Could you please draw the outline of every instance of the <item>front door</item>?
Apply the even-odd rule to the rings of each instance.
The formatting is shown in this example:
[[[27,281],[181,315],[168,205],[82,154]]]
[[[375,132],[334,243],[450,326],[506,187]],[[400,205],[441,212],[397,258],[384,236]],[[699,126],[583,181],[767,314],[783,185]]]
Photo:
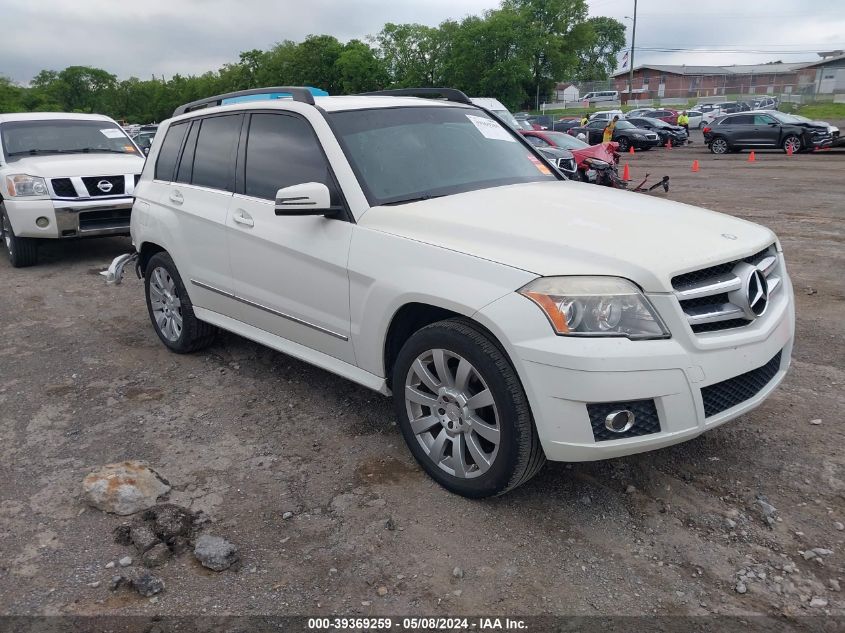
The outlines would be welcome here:
[[[328,163],[311,125],[301,116],[291,113],[256,112],[251,115],[244,132],[245,149],[241,152],[242,182],[231,201],[228,217],[229,248],[239,320],[294,342],[354,364],[354,356],[350,339],[349,282],[347,271],[348,255],[354,224],[342,219],[331,219],[321,216],[275,216],[275,196],[279,188],[310,182],[319,182],[328,185],[335,203],[338,193]]]
[[[781,126],[772,116],[765,114],[754,114],[754,136],[757,140],[757,144],[761,146],[774,147],[778,145],[780,141],[780,136]]]

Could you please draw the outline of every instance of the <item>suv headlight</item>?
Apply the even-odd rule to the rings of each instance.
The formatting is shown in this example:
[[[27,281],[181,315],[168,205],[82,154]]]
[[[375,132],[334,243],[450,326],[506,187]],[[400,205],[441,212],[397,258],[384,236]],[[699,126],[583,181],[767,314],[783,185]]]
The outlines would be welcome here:
[[[6,175],[6,193],[11,197],[38,196],[48,195],[48,191],[45,178],[31,176],[23,174]]]
[[[636,286],[626,279],[614,277],[542,277],[530,283],[517,292],[534,302],[546,315],[557,335],[576,336],[626,337],[630,339],[645,339],[668,338],[670,334],[654,308]]]

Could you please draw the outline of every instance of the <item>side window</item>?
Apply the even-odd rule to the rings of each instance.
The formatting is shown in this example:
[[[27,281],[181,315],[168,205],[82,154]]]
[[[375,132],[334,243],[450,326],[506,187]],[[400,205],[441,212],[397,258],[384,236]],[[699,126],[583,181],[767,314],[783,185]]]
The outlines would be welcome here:
[[[195,120],[188,135],[187,141],[185,145],[177,172],[176,181],[181,183],[190,184],[191,182],[197,137],[201,124],[201,120]]]
[[[242,122],[242,114],[217,116],[202,119],[196,144],[191,182],[195,185],[230,191],[234,190],[235,167],[237,146]]]
[[[603,129],[607,125],[607,121],[606,121],[602,119],[598,119],[593,121],[588,124],[588,127],[591,128],[595,129],[599,128]]]
[[[771,123],[776,123],[772,117],[765,115],[761,115],[757,114],[759,115],[754,115],[754,125],[767,125]]]
[[[335,188],[329,172],[329,166],[310,124],[299,117],[281,114],[260,114],[252,114],[247,140],[245,168],[245,194],[253,197],[274,200],[278,189],[289,186],[309,182],[319,182],[327,185],[331,191]]]
[[[733,125],[748,125],[754,123],[754,117],[750,115],[739,115],[731,118],[725,122],[727,122]]]
[[[179,152],[186,132],[188,128],[188,122],[180,122],[169,127],[158,156],[155,169],[154,178],[168,182],[172,181]]]

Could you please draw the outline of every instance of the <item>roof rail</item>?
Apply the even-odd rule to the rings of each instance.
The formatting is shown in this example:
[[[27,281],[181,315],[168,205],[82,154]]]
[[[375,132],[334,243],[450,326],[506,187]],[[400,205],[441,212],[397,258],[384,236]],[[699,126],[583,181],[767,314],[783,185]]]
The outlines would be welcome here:
[[[310,89],[306,87],[266,87],[239,91],[218,95],[195,101],[177,107],[173,114],[174,117],[189,112],[219,105],[225,100],[240,97],[278,93],[284,93],[289,94],[294,101],[305,103],[311,105],[315,105],[314,97]]]
[[[385,90],[363,93],[359,96],[438,96],[443,98],[448,101],[472,105],[471,101],[467,95],[458,89],[450,88],[429,88],[406,88]]]

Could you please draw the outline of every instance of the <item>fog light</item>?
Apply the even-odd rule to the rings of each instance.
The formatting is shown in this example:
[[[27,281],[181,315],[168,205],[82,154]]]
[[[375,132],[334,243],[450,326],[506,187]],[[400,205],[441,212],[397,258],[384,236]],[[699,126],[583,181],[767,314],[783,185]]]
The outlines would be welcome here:
[[[617,410],[608,414],[605,420],[605,427],[610,431],[616,433],[622,433],[626,432],[632,428],[635,422],[635,414],[629,410]]]
[[[45,228],[49,226],[49,222],[50,223],[48,218],[42,216],[36,219],[36,225],[41,228]]]

